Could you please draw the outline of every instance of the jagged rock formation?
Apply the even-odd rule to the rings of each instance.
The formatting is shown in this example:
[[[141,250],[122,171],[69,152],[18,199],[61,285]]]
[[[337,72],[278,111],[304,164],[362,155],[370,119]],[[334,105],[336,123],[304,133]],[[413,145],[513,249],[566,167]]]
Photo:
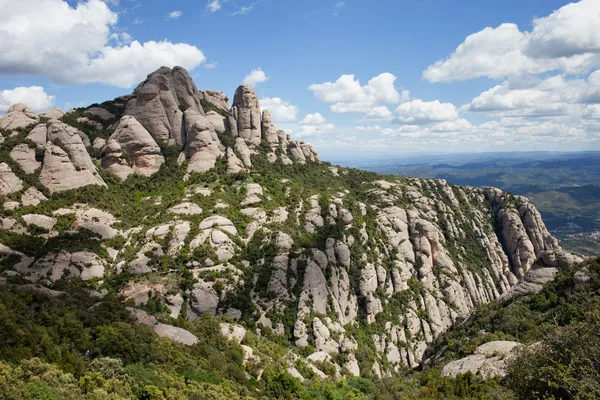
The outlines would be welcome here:
[[[160,148],[152,137],[144,127],[133,116],[123,116],[119,122],[113,135],[109,138],[108,143],[104,151],[104,157],[102,161],[102,167],[122,179],[125,179],[134,172],[145,176],[149,176],[157,172],[164,161]],[[127,160],[131,160],[131,167]]]
[[[563,267],[577,261],[548,233],[538,212],[527,200],[490,187],[484,190],[450,185],[445,181],[382,177],[321,163],[314,147],[277,130],[268,111],[261,112],[259,101],[251,86],[241,85],[236,92],[231,109],[225,94],[209,90],[199,91],[183,68],[160,68],[139,85],[131,95],[59,116],[58,110],[45,114],[44,124],[23,107],[15,107],[0,123],[16,131],[14,138],[0,145],[4,161],[0,165],[0,192],[2,208],[0,230],[18,246],[28,234],[45,247],[68,242],[76,249],[0,247],[0,257],[10,256],[15,265],[5,271],[33,282],[52,283],[70,274],[101,287],[119,281],[101,278],[128,273],[136,278],[116,289],[139,306],[153,298],[166,304],[172,315],[194,320],[205,314],[226,315],[258,330],[290,338],[290,372],[302,376],[293,364],[298,358],[295,348],[314,349],[314,353],[303,359],[317,376],[327,376],[317,366],[337,362],[334,374],[386,376],[402,368],[419,366],[430,343],[453,325],[467,318],[476,306],[526,291],[537,290]],[[141,319],[160,334],[185,343],[194,343],[189,335],[141,315]],[[135,188],[100,175],[98,168],[123,180],[135,173],[153,178],[133,181]],[[49,201],[55,192],[88,187],[59,197],[60,201]],[[285,168],[292,163],[306,164],[304,168]],[[154,174],[166,165],[165,175]]]
[[[516,350],[520,345],[519,343],[510,341],[495,341],[483,344],[476,349],[474,354],[459,360],[453,361],[445,365],[442,371],[443,376],[455,377],[460,374],[465,374],[470,372],[474,375],[479,375],[487,379],[495,377],[502,377],[506,376],[506,365],[510,358],[514,356]]]
[[[0,119],[0,131],[4,131],[5,133],[10,134],[18,129],[27,127],[27,126],[38,123],[39,119],[34,112],[23,104],[15,104],[10,107],[6,115]]]

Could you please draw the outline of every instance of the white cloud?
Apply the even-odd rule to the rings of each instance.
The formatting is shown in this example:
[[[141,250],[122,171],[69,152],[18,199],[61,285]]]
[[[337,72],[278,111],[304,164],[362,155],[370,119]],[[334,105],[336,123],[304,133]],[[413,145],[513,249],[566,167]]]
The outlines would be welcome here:
[[[589,119],[600,119],[600,104],[596,104],[592,105],[588,105],[585,109],[583,115],[584,118]]]
[[[259,83],[266,82],[269,78],[260,67],[259,68],[252,71],[247,75],[245,77],[243,81],[246,84],[248,84],[254,87],[255,86]]]
[[[476,97],[468,104],[459,108],[463,112],[484,112],[499,116],[507,115],[540,116],[565,115],[579,115],[584,108],[584,104],[600,102],[600,70],[594,72],[586,79],[569,79],[562,75],[553,76],[543,80],[537,79],[528,79],[524,80],[510,79],[482,93]]]
[[[71,78],[70,82],[82,83],[99,82],[121,87],[131,87],[143,79],[146,75],[162,66],[173,67],[179,65],[189,69],[193,69],[205,60],[203,53],[194,46],[182,43],[176,44],[167,41],[159,42],[150,41],[142,44],[135,40],[130,45],[118,48],[106,47],[102,49],[99,55],[84,67],[76,70],[76,75]]]
[[[452,121],[446,121],[435,124],[431,129],[432,132],[461,132],[473,128],[473,126],[470,122],[463,118]]]
[[[252,11],[254,7],[254,5],[249,5],[251,6],[245,6],[240,8],[236,11],[231,14],[232,16],[245,15]]]
[[[18,87],[11,90],[4,90],[0,91],[0,113],[4,113],[7,112],[11,105],[18,103],[24,104],[35,111],[42,111],[51,108],[55,100],[55,96],[48,95],[45,91],[43,87],[37,86],[33,86],[29,87]]]
[[[174,10],[176,11],[173,11],[168,14],[168,18],[171,19],[177,19],[183,15],[182,11],[178,10]]]
[[[438,61],[426,69],[423,74],[424,78],[432,82],[443,82],[481,77],[499,78],[541,73],[556,70],[560,70],[569,73],[583,73],[596,65],[600,65],[600,31],[597,24],[600,19],[600,2],[596,0],[584,0],[564,6],[547,17],[534,19],[532,32],[520,31],[516,24],[506,23],[494,28],[488,27],[467,37],[447,59]]]
[[[361,85],[359,80],[355,79],[353,75],[343,75],[335,82],[327,82],[319,84],[312,84],[307,88],[321,101],[332,104],[331,111],[338,113],[365,112],[370,111],[379,104],[385,103],[390,104],[397,103],[403,100],[403,96],[408,97],[408,91],[403,91],[402,96],[394,86],[397,77],[389,73],[383,73],[371,79],[365,86]]]
[[[441,103],[437,100],[429,102],[425,102],[419,99],[401,104],[395,111],[396,118],[394,122],[417,125],[427,124],[433,122],[452,121],[458,119],[458,114],[454,105],[450,103]]]
[[[220,10],[222,6],[221,5],[219,0],[213,0],[208,3],[206,7],[212,13],[214,13]]]
[[[301,125],[316,126],[320,126],[326,124],[326,119],[319,113],[316,113],[312,114],[307,114],[302,120],[299,124]]]
[[[123,87],[131,87],[155,69],[163,65],[171,66],[180,65],[191,70],[206,60],[204,54],[196,47],[182,43],[176,44],[167,41],[138,43],[128,34],[120,32],[117,26],[118,15],[109,9],[105,3],[99,0],[89,0],[79,3],[73,8],[64,0],[25,0],[15,1],[1,0],[2,10],[0,14],[0,40],[3,44],[0,54],[0,73],[9,74],[22,74],[46,76],[59,83],[83,83],[100,82]]]
[[[279,98],[264,98],[260,100],[261,108],[264,110],[268,110],[272,117],[275,122],[286,122],[293,121],[297,120],[298,112],[299,112],[298,108]]]
[[[215,61],[211,61],[204,64],[204,68],[209,69],[213,69],[217,67],[218,65],[219,64]]]
[[[382,131],[382,130],[381,126],[377,125],[372,125],[374,126],[355,126],[356,131],[374,132],[378,132]]]
[[[300,138],[314,137],[319,136],[324,133],[333,131],[335,128],[334,124],[328,123],[324,117],[319,113],[314,113],[312,114],[308,114],[299,122],[300,128],[299,132],[294,135],[295,137]]]
[[[339,14],[339,13],[342,8],[345,4],[345,2],[344,1],[340,1],[336,3],[335,2],[334,9],[334,16],[340,15]]]
[[[379,107],[375,107],[368,112],[363,118],[363,120],[391,120],[393,115],[391,111],[385,106],[377,106]]]

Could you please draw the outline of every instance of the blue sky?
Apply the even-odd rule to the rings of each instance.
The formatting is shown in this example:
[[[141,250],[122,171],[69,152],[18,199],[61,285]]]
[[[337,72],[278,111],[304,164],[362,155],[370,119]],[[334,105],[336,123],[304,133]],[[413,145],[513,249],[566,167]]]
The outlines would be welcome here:
[[[315,145],[324,158],[352,155],[358,157],[389,156],[411,153],[535,150],[600,150],[600,71],[600,4],[597,0],[568,1],[546,0],[509,1],[437,0],[303,0],[196,0],[192,1],[136,0],[0,0],[3,12],[0,18],[0,112],[5,112],[12,101],[22,101],[38,111],[54,106],[65,109],[110,99],[130,92],[143,77],[161,65],[182,65],[189,69],[198,87],[222,90],[232,97],[236,87],[245,80],[252,81],[264,107],[273,113],[277,126]]]

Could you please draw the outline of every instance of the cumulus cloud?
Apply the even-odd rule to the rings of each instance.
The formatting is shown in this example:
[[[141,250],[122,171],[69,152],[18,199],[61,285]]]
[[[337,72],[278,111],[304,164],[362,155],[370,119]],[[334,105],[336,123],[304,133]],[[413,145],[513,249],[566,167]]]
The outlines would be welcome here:
[[[259,68],[252,71],[247,75],[244,78],[243,82],[250,85],[254,87],[255,86],[259,83],[266,82],[269,78],[259,66]]]
[[[323,125],[326,124],[326,119],[319,113],[315,113],[313,114],[308,114],[300,121],[300,125],[317,126]]]
[[[0,73],[9,74],[22,74],[46,76],[59,83],[83,83],[100,82],[123,87],[131,87],[145,77],[149,72],[163,65],[170,66],[180,65],[191,70],[205,61],[204,53],[194,46],[166,41],[140,43],[127,34],[121,33],[117,26],[118,15],[109,9],[106,3],[100,0],[88,0],[71,7],[65,0],[21,0],[17,2],[4,0],[0,2],[2,9],[0,16],[0,39],[3,44],[0,54]]]
[[[368,112],[363,118],[363,120],[391,120],[393,116],[392,112],[385,106],[377,106],[379,107],[375,107]]]
[[[580,115],[586,104],[600,102],[600,70],[589,75],[587,79],[569,79],[562,75],[553,76],[543,80],[539,79],[510,79],[478,95],[468,104],[459,108],[463,112],[483,112],[498,116],[545,116],[568,115]]]
[[[419,99],[401,104],[394,112],[395,116],[394,122],[399,123],[415,125],[421,125],[433,122],[452,121],[458,119],[458,113],[455,106],[450,103],[440,103],[438,100],[427,102],[426,102]]]
[[[395,82],[398,78],[390,73],[383,73],[368,81],[367,85],[361,85],[359,80],[355,79],[354,75],[343,75],[335,82],[327,82],[319,84],[312,84],[307,88],[321,101],[331,104],[331,111],[339,113],[369,112],[377,105],[386,103],[389,104],[397,103],[408,98],[410,92],[403,90],[402,95],[395,87]]]
[[[300,131],[293,136],[300,138],[314,137],[319,136],[324,133],[332,131],[335,129],[335,125],[327,122],[327,120],[319,113],[315,113],[311,114],[307,114],[299,123],[300,127]]]
[[[268,110],[272,117],[275,122],[286,122],[293,121],[297,120],[298,112],[299,112],[298,108],[279,98],[264,98],[260,100],[261,108],[264,110]]]
[[[222,6],[221,5],[219,0],[213,0],[208,3],[206,7],[212,13],[214,13],[220,10]]]
[[[0,113],[6,113],[12,104],[21,103],[38,112],[51,108],[55,100],[55,96],[48,95],[45,91],[43,87],[37,86],[33,86],[29,87],[18,87],[11,90],[0,90]]]
[[[517,25],[512,23],[505,23],[495,28],[488,27],[467,37],[448,58],[438,61],[426,69],[423,74],[424,78],[432,82],[446,82],[454,80],[465,80],[479,77],[500,78],[541,73],[560,69],[566,73],[580,73],[588,71],[592,67],[600,64],[600,32],[597,27],[600,16],[600,3],[596,0],[583,0],[576,3],[568,4],[546,17],[533,19],[533,31],[520,31]]]
[[[182,11],[178,10],[177,10],[170,12],[168,15],[169,19],[177,19],[183,15]]]
[[[182,43],[176,44],[167,41],[159,42],[150,41],[143,43],[134,40],[130,45],[117,48],[107,47],[103,48],[98,56],[92,60],[82,68],[75,69],[76,75],[68,79],[72,83],[79,83],[100,82],[121,87],[130,87],[142,80],[148,73],[164,65],[171,67],[179,65],[192,69],[205,60],[203,53],[194,46]]]

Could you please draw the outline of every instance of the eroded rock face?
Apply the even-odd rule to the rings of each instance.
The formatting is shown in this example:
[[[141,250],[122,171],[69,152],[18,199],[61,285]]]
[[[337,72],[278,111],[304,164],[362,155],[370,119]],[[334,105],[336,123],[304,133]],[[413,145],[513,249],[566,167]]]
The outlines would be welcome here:
[[[486,343],[478,347],[473,355],[449,363],[442,369],[442,376],[446,376],[455,377],[460,374],[464,374],[470,372],[474,375],[480,375],[487,380],[494,377],[504,377],[507,373],[506,369],[508,360],[514,356],[514,352],[521,344],[509,341],[496,341]]]
[[[42,168],[39,179],[42,184],[52,193],[76,188],[89,185],[105,185],[90,157],[81,138],[76,129],[61,122],[49,122],[47,136],[48,142],[46,143]]]
[[[52,119],[56,119],[57,120],[63,117],[64,116],[64,112],[59,108],[53,108],[53,109],[42,112],[39,115],[40,118]]]
[[[14,147],[13,148],[10,153],[10,157],[18,164],[25,173],[30,174],[34,173],[38,169],[41,167],[41,163],[36,160],[35,153],[35,149],[30,147],[26,143],[21,143]]]
[[[23,187],[23,183],[12,171],[8,164],[4,163],[0,163],[0,194],[3,195],[8,195],[8,194],[20,191]]]
[[[218,91],[209,89],[205,89],[200,92],[203,99],[204,100],[209,103],[227,113],[229,109],[229,97],[225,93]]]
[[[164,163],[164,158],[161,153],[160,147],[144,127],[133,116],[123,116],[115,130],[109,139],[102,162],[102,167],[108,171],[113,173],[122,179],[126,179],[130,174],[135,173],[146,176],[150,176],[157,172]]]
[[[192,110],[186,110],[185,115],[185,129],[187,133],[187,140],[185,150],[186,158],[189,158],[188,172],[202,172],[214,167],[217,158],[224,156],[224,148],[218,138],[213,126],[207,118],[202,113]]]
[[[230,113],[235,122],[236,128],[235,136],[238,136],[244,139],[250,148],[255,148],[259,146],[261,141],[261,114],[259,100],[254,90],[250,85],[244,84],[237,88],[234,98],[233,105]]]
[[[132,97],[128,102],[124,114],[134,116],[154,139],[168,142],[174,144],[183,145],[185,141],[183,126],[183,112],[189,110],[204,115],[200,101],[201,95],[187,71],[180,67],[171,68],[163,67],[149,75],[134,91]]]
[[[33,110],[27,107],[23,104],[14,104],[9,108],[7,113],[4,117],[0,118],[0,130],[8,132],[16,131],[17,129],[24,128],[37,123],[39,119]]]
[[[266,141],[268,145],[271,150],[276,150],[279,146],[279,139],[277,131],[271,118],[271,116],[268,110],[264,110],[262,116],[262,139]]]

